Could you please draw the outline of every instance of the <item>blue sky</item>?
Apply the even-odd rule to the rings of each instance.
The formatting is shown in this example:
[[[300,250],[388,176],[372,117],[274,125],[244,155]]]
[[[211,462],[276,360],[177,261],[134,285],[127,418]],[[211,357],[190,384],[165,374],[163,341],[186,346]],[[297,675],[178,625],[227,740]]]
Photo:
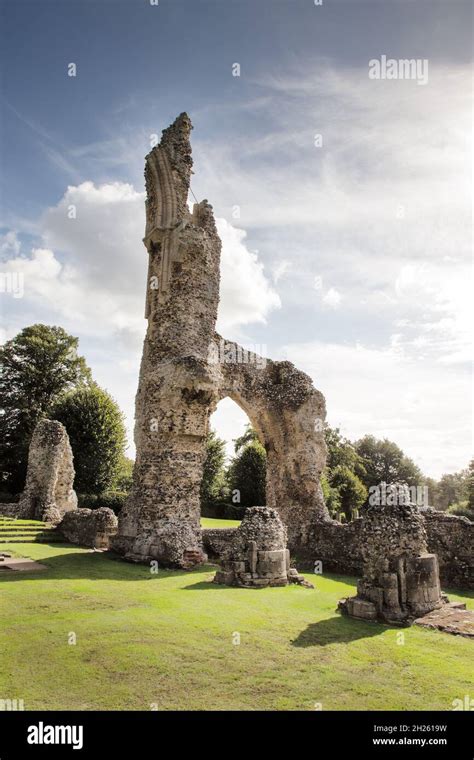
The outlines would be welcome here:
[[[430,476],[465,467],[471,453],[470,358],[470,128],[471,4],[466,2],[366,2],[256,0],[250,1],[160,0],[156,7],[147,0],[63,2],[2,2],[1,154],[1,271],[24,274],[24,294],[0,293],[4,340],[32,321],[60,324],[80,337],[80,346],[98,380],[120,401],[132,429],[133,405],[144,325],[143,312],[146,253],[141,242],[144,227],[143,160],[152,139],[184,109],[193,118],[194,194],[213,203],[224,245],[219,326],[227,336],[263,350],[273,358],[288,358],[310,374],[327,399],[329,421],[354,438],[367,432],[395,439]],[[379,57],[428,59],[430,80],[423,86],[411,80],[369,80],[368,61]],[[225,400],[213,422],[228,440],[237,436],[246,418]],[[77,65],[77,77],[66,76],[71,61]],[[77,207],[77,219],[68,219],[69,205]],[[232,76],[232,64],[240,63],[240,77]],[[322,134],[322,146],[315,146],[315,134]]]

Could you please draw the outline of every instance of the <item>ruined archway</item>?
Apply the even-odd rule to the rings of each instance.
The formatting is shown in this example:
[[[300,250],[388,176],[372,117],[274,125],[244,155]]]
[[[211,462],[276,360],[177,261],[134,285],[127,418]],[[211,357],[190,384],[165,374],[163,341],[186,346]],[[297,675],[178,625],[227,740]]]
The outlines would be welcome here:
[[[163,133],[162,140],[147,157],[145,173],[147,189],[145,245],[149,254],[149,262],[145,316],[148,320],[136,402],[135,440],[137,452],[131,495],[121,512],[115,548],[128,557],[142,561],[152,558],[169,565],[187,566],[203,560],[199,495],[209,418],[219,400],[229,395],[247,414],[267,450],[267,505],[276,508],[288,529],[289,544],[292,549],[305,542],[315,524],[328,518],[319,482],[326,455],[322,426],[325,415],[324,396],[312,386],[311,379],[288,362],[275,362],[253,354],[215,334],[219,293],[220,243],[211,207],[205,200],[194,205],[192,213],[186,208],[192,163],[189,137],[192,127],[187,114],[182,114]]]
[[[323,433],[323,422],[325,418],[325,404],[323,395],[314,388],[310,377],[298,370],[289,362],[275,362],[248,351],[239,346],[216,335],[209,355],[216,357],[219,369],[218,396],[231,398],[245,411],[267,452],[267,506],[277,510],[288,530],[289,545],[294,548],[306,542],[312,526],[319,521],[328,518],[320,484],[320,476],[325,463],[326,452]]]
[[[253,450],[254,439],[260,441],[246,412],[229,395],[219,400],[209,419],[209,432],[206,441],[206,455],[203,480],[201,486],[201,517],[208,518],[241,520],[247,507],[256,505],[265,506],[266,458],[265,453],[262,460]],[[204,528],[213,529],[215,525],[202,523]],[[249,443],[251,447],[247,457],[246,453]],[[232,527],[228,524],[218,527]]]

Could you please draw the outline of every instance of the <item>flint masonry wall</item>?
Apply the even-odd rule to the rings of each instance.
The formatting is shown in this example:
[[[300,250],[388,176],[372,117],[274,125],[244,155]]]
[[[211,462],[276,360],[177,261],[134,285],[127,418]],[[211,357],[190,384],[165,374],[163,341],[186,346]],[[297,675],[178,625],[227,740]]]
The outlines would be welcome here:
[[[308,541],[311,525],[328,517],[320,486],[320,476],[327,455],[321,426],[325,416],[324,397],[313,387],[310,378],[287,362],[273,362],[253,355],[255,361],[239,361],[244,351],[235,344],[224,340],[226,351],[234,351],[236,359],[229,363],[219,355],[220,336],[215,334],[219,293],[220,242],[208,201],[195,204],[192,213],[188,212],[187,201],[192,163],[190,142],[191,122],[184,113],[163,133],[162,141],[147,156],[145,174],[147,193],[145,243],[149,257],[145,316],[148,320],[136,402],[135,440],[137,453],[131,494],[119,517],[119,528],[113,547],[128,558],[143,562],[154,558],[165,565],[187,567],[205,560],[200,523],[200,491],[209,418],[219,400],[229,395],[245,410],[260,436],[268,454],[267,483],[268,506],[278,509],[288,529],[289,548]]]
[[[207,361],[208,347],[214,334],[219,294],[220,245],[211,208],[206,201],[195,205],[192,214],[186,209],[192,163],[190,141],[191,123],[186,114],[182,114],[164,133],[160,144],[147,156],[145,174],[147,191],[145,243],[149,257],[146,308],[148,327],[144,345],[136,403],[135,441],[137,452],[131,495],[120,514],[118,535],[114,543],[116,549],[130,558],[145,561],[151,558],[172,566],[190,565],[204,560],[200,523],[199,487],[202,477],[209,410],[217,396],[217,369]]]
[[[80,508],[65,514],[60,526],[60,530],[66,539],[72,543],[87,547],[101,549],[108,549],[109,547],[111,538],[116,534],[118,521],[116,516],[112,510],[105,507],[93,510]]]
[[[474,523],[463,517],[459,517],[432,510],[425,510],[422,514],[426,526],[428,551],[438,555],[441,583],[445,586],[453,585],[462,588],[474,588]],[[323,571],[360,576],[363,571],[363,516],[350,523],[342,524],[335,521],[322,522],[315,528],[310,543],[295,555],[304,560],[305,564],[312,564],[317,560],[322,561]]]
[[[73,463],[72,451],[66,429],[59,421],[44,419],[37,424],[32,437],[29,450],[26,483],[18,507],[18,517],[48,521],[58,523],[66,512],[76,509],[77,505],[77,499],[73,486],[75,473]]]
[[[446,585],[458,586],[462,588],[474,588],[474,523],[466,518],[432,510],[423,511],[428,539],[428,546],[430,551],[437,554],[439,563],[441,581]]]
[[[268,507],[277,510],[288,531],[288,546],[292,551],[307,544],[313,527],[322,520],[329,519],[320,484],[320,477],[326,461],[326,449],[323,431],[323,424],[326,414],[324,397],[313,385],[310,377],[286,361],[274,361],[254,355],[247,356],[245,361],[220,361],[218,365],[220,374],[218,391],[221,398],[231,397],[247,414],[267,452],[266,494]],[[242,356],[241,346],[216,336],[216,345],[225,357]]]
[[[236,534],[237,528],[231,528],[227,529],[202,529],[202,536],[204,549],[210,560],[220,558],[233,540]]]

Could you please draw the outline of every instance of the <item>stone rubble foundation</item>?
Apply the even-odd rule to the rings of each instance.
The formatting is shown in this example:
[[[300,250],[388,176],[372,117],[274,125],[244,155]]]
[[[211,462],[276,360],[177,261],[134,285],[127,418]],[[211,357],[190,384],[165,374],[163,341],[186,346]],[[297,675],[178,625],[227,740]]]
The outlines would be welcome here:
[[[221,561],[221,566],[214,578],[214,583],[234,586],[249,587],[287,586],[290,582],[313,588],[295,569],[290,567],[290,553],[287,547],[287,535],[286,530],[276,510],[265,507],[247,508],[241,524],[237,529]]]

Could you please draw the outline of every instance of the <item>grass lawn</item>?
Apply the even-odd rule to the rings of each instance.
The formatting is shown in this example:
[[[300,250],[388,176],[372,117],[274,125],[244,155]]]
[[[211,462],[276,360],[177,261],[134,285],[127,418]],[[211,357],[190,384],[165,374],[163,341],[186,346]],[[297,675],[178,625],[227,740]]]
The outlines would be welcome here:
[[[231,528],[238,527],[242,521],[238,520],[220,519],[212,518],[201,517],[201,528]]]
[[[13,544],[0,547],[45,563],[49,570],[36,573],[0,574],[0,698],[24,699],[25,709],[76,710],[110,709],[127,710],[151,709],[208,710],[313,710],[318,702],[325,709],[451,710],[453,699],[472,693],[473,641],[415,627],[400,629],[342,618],[335,611],[337,599],[354,591],[353,578],[313,576],[317,589],[296,587],[251,590],[222,587],[211,584],[214,568],[209,566],[191,572],[163,570],[154,576],[147,567],[114,560],[104,554],[62,544]],[[76,636],[76,645],[67,644],[71,632]],[[233,644],[236,631],[240,636],[240,645]],[[396,642],[402,632],[406,643]],[[464,598],[453,592],[452,599]],[[473,606],[473,593],[467,601]]]

